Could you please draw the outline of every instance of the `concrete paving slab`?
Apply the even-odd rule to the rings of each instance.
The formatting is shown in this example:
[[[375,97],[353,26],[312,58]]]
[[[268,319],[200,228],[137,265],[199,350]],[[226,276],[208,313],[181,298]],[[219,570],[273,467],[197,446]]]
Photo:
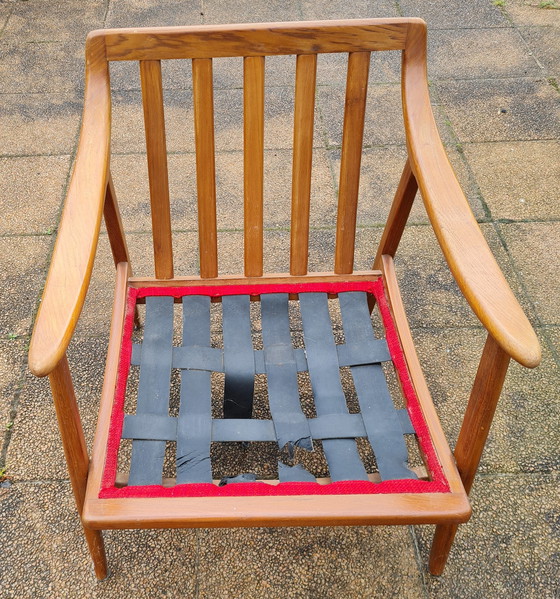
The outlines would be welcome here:
[[[112,153],[142,153],[146,151],[146,145],[141,93],[135,90],[131,91],[114,92],[112,98]],[[194,145],[194,127],[192,101],[192,95],[191,91],[169,90],[164,93],[164,110],[166,125],[166,140],[168,152],[178,152],[193,151]]]
[[[145,152],[144,125],[140,91],[121,91],[113,93],[112,151],[116,153]],[[214,96],[215,147],[217,151],[241,151],[243,147],[243,93],[241,89],[215,89]],[[166,124],[166,139],[168,152],[194,152],[194,112],[192,104],[192,92],[188,90],[167,90],[164,94],[164,109]],[[291,148],[293,143],[293,87],[272,87],[265,93],[265,148]],[[314,146],[319,147],[324,145],[324,136],[318,110],[315,119]]]
[[[2,39],[5,41],[30,42],[76,41],[84,43],[87,34],[90,30],[102,27],[106,8],[104,0],[93,0],[85,4],[71,0],[57,0],[49,3],[49,7],[46,11],[44,3],[34,0],[15,3],[8,23],[4,30]]]
[[[71,94],[9,94],[5,93],[0,96],[0,155],[71,154],[76,143],[83,103],[81,97]]]
[[[556,219],[560,217],[560,197],[557,183],[560,177],[560,163],[557,158],[560,154],[560,144],[556,141],[528,141],[526,142],[506,142],[471,144],[464,144],[465,156],[474,174],[485,202],[491,212],[493,218],[517,220],[534,219]]]
[[[2,5],[4,6],[0,6],[0,37],[7,23],[9,16],[10,15],[12,10],[12,6],[6,5]]]
[[[112,173],[124,227],[126,231],[151,231],[151,220],[150,197],[148,178],[147,159],[145,154],[132,154],[122,155],[116,154],[112,160]],[[173,154],[168,157],[169,184],[172,220],[175,229],[197,229],[196,188],[196,170],[194,154]]]
[[[385,146],[365,149],[363,153],[359,193],[357,223],[366,226],[385,224],[400,178],[406,159],[406,148],[401,146]],[[446,147],[447,152],[465,194],[477,218],[485,219],[485,212],[479,198],[479,193],[473,178],[469,172],[460,153],[454,147]],[[418,195],[409,218],[408,224],[428,223],[428,218],[420,196]],[[340,150],[332,150],[329,154],[331,159],[335,180],[338,184],[340,165]],[[336,222],[325,219],[324,224],[335,226]]]
[[[3,93],[41,93],[58,92],[75,93],[82,92],[84,88],[84,42],[30,42],[22,44],[11,42],[0,41],[0,77],[4,82],[8,82],[3,89]]]
[[[110,567],[110,575],[104,582],[96,582],[69,483],[65,482],[15,483],[0,499],[0,513],[3,525],[3,596],[7,599],[45,597],[78,597],[101,598],[131,596],[140,598],[195,597],[197,583],[196,564],[196,531],[113,531],[104,533]]]
[[[401,71],[401,53],[398,51],[385,51],[372,53],[370,59],[369,84],[384,83],[400,83]],[[317,86],[323,85],[327,86],[334,85],[346,85],[348,56],[344,54],[323,54],[318,57],[317,64]]]
[[[22,235],[50,233],[56,229],[61,205],[64,195],[70,162],[70,156],[34,156],[30,157],[18,157],[0,158],[0,169],[4,175],[0,180],[0,195],[9,200],[3,212],[3,217],[0,223],[0,234],[17,234]],[[20,179],[24,172],[26,177]]]
[[[554,139],[560,136],[560,110],[557,91],[543,79],[491,79],[476,81],[438,82],[434,84],[444,105],[445,110],[460,141],[465,142],[506,141],[521,141],[539,139]]]
[[[520,28],[519,31],[528,44],[539,63],[543,65],[546,70],[548,76],[552,76],[556,78],[560,77],[560,61],[559,54],[556,49],[560,46],[560,25],[556,27],[542,27]],[[556,12],[560,13],[560,7]]]
[[[307,20],[353,19],[356,18],[387,18],[400,16],[395,2],[388,0],[377,0],[373,3],[366,0],[357,0],[351,3],[338,0],[331,1],[327,0],[314,1],[312,0],[303,0],[301,9],[302,13],[302,19]]]
[[[18,481],[67,479],[68,476],[49,384],[47,379],[36,379],[28,373],[19,397],[16,417],[13,422],[11,441],[6,459],[6,463],[13,481]],[[69,348],[68,357],[87,445],[91,449],[97,419],[107,344],[107,338],[76,340]]]
[[[396,256],[396,267],[410,324],[414,327],[449,327],[478,326],[479,322],[459,290],[441,253],[431,226],[410,226],[405,231]],[[506,253],[496,233],[491,225],[482,224],[481,229],[497,261],[503,270],[505,276],[522,306],[534,322],[535,316],[532,307],[517,279],[512,261]]]
[[[16,236],[14,237],[0,237],[0,280],[2,284],[0,290],[0,303],[3,307],[0,313],[0,336],[15,335],[19,336],[29,334],[40,291],[43,287],[48,257],[52,241],[51,236]]]
[[[549,350],[558,364],[560,364],[560,329],[557,327],[543,327],[542,332],[544,338]]]
[[[473,516],[470,522],[460,526],[444,575],[438,578],[427,577],[428,596],[435,598],[472,599],[523,597],[552,599],[558,596],[560,589],[557,571],[560,542],[558,535],[558,474],[510,475],[485,475],[475,481],[472,498],[473,502]],[[418,535],[421,554],[426,564],[433,527],[415,527]]]
[[[510,24],[498,7],[485,0],[474,0],[470,2],[449,2],[445,0],[424,0],[420,2],[413,0],[399,0],[402,16],[411,17],[419,17],[426,20],[429,30],[443,29],[474,28],[486,28],[509,27]]]
[[[135,154],[131,155],[115,155],[112,161],[112,172],[125,230],[130,231],[151,231],[150,199],[145,155]],[[264,200],[264,221],[266,227],[288,227],[290,222],[292,154],[290,150],[266,150],[264,155],[265,175]],[[171,154],[168,159],[170,197],[173,228],[177,230],[198,230],[195,154]],[[243,154],[238,152],[221,152],[216,154],[217,202],[217,221],[219,229],[243,229],[243,173],[239,166],[243,164]],[[314,152],[311,225],[323,225],[334,222],[333,213],[336,209],[334,184],[326,151],[318,149]],[[329,219],[324,213],[328,209]]]
[[[557,274],[558,270],[557,259],[560,254],[560,227],[558,222],[542,222],[538,223],[523,223],[498,225],[519,275],[535,308],[536,313],[543,324],[560,324],[560,314],[558,308],[557,301],[560,294],[560,284]]]
[[[487,29],[468,29],[436,30],[429,33],[428,74],[431,80],[446,79],[467,79],[540,76],[540,69],[516,31],[511,28],[491,28]],[[500,60],[495,59],[499,54]]]
[[[480,470],[485,473],[500,472],[515,473],[526,472],[549,472],[557,470],[560,463],[557,424],[560,418],[560,400],[555,390],[559,372],[557,364],[547,345],[543,332],[539,330],[543,353],[543,361],[536,370],[527,370],[512,361],[483,455]],[[446,436],[451,446],[455,446],[476,371],[487,335],[483,328],[432,329],[414,328],[413,335],[421,363]],[[539,401],[543,397],[548,397],[548,402]]]
[[[179,3],[169,0],[163,0],[155,3],[144,0],[130,0],[125,3],[121,2],[110,2],[105,21],[105,28],[136,27],[177,26],[192,25],[202,24],[202,2],[198,0],[186,0]]]
[[[14,339],[10,340],[0,340],[0,442],[2,442],[5,434],[13,425],[12,416],[12,408],[14,400],[14,395],[20,390],[22,382],[23,372],[22,366],[24,362],[26,353],[26,342],[22,339]]]
[[[281,0],[258,0],[248,3],[243,0],[232,0],[227,3],[220,2],[219,0],[203,1],[203,19],[205,24],[243,23],[248,22],[271,22],[300,20],[300,16],[299,11],[295,5]]]
[[[554,2],[550,7],[540,6],[544,4],[541,0],[508,0],[504,8],[506,14],[516,26],[545,26],[560,27],[560,10],[558,10],[558,2]]]
[[[366,121],[364,129],[364,146],[392,144],[401,145],[405,142],[402,115],[400,104],[400,85],[384,84],[371,86],[368,89],[366,105]],[[328,147],[340,147],[342,143],[342,133],[344,113],[345,87],[318,88],[317,93],[317,104],[326,131]]]
[[[423,597],[422,582],[414,562],[414,550],[406,527],[355,527],[351,528],[316,528],[201,530],[199,540],[200,570],[207,574],[200,579],[199,597],[300,597],[343,597],[347,598],[404,596],[412,598]],[[385,559],[388,554],[392,556],[391,561]]]
[[[364,147],[383,145],[405,145],[404,125],[402,115],[400,88],[400,84],[374,84],[369,86],[367,95],[364,134]],[[345,84],[339,86],[325,87],[318,87],[316,105],[322,122],[322,126],[326,133],[326,144],[328,148],[341,147],[344,115],[345,91]],[[443,143],[450,143],[455,141],[450,132],[446,118],[439,106],[440,102],[435,94],[432,100],[432,109]]]
[[[138,61],[113,61],[109,63],[111,82],[111,88],[113,92],[135,90],[141,90],[141,84]],[[175,60],[171,61],[163,61],[161,65],[163,89],[188,90],[192,90],[191,63],[185,60]],[[189,97],[193,93],[189,91],[188,93]]]

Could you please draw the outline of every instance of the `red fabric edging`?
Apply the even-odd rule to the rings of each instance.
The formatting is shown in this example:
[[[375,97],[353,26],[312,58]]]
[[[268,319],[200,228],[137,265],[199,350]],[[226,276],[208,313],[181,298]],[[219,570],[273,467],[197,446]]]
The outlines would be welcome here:
[[[129,288],[116,389],[110,424],[106,458],[99,498],[156,497],[250,496],[350,494],[425,493],[440,493],[449,492],[449,487],[433,446],[421,408],[409,375],[401,345],[385,294],[382,279],[372,282],[350,282],[249,285]],[[421,449],[426,458],[432,480],[397,480],[374,483],[367,481],[339,481],[325,485],[309,482],[287,482],[274,485],[260,482],[232,484],[221,487],[210,483],[181,484],[170,488],[158,485],[126,487],[118,488],[115,484],[119,448],[124,418],[124,403],[132,351],[132,335],[134,324],[134,310],[137,299],[149,296],[170,296],[178,298],[187,295],[206,295],[212,297],[222,297],[228,295],[259,295],[263,293],[288,293],[311,292],[336,293],[346,291],[365,291],[375,295],[385,329],[387,343],[407,405],[407,409]]]

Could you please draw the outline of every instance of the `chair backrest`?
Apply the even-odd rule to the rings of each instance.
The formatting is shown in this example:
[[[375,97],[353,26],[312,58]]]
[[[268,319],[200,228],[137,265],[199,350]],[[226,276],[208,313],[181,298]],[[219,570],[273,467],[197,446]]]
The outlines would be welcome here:
[[[200,277],[218,277],[218,234],[216,212],[216,157],[214,119],[213,59],[227,57],[243,57],[243,102],[244,274],[251,277],[263,275],[263,226],[265,91],[265,61],[267,56],[296,55],[293,132],[289,267],[289,275],[305,275],[308,271],[310,207],[318,53],[346,53],[348,58],[343,120],[343,129],[338,180],[338,203],[334,252],[334,273],[343,274],[353,272],[356,223],[370,57],[372,51],[404,50],[411,23],[417,24],[415,19],[350,21],[209,27],[110,30],[96,33],[103,36],[107,61],[139,61],[146,140],[156,277],[165,279],[174,277],[169,184],[161,61],[169,59],[190,59],[192,63],[192,83],[196,168]]]

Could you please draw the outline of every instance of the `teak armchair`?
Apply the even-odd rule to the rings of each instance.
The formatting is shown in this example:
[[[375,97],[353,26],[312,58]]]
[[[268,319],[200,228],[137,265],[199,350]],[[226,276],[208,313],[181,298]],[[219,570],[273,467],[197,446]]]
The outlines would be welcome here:
[[[93,31],[87,38],[85,103],[79,148],[29,353],[30,368],[36,376],[49,376],[70,478],[97,577],[105,578],[107,569],[101,529],[138,528],[399,524],[436,523],[429,568],[434,575],[442,572],[458,525],[470,517],[468,497],[511,357],[530,369],[540,363],[539,343],[493,257],[460,188],[439,137],[430,105],[426,71],[426,24],[415,18]],[[488,335],[454,454],[446,443],[413,345],[395,275],[393,259],[418,189],[450,270]],[[371,271],[354,271],[356,220],[370,52],[402,50],[402,102],[408,155]],[[111,103],[108,62],[139,60],[146,136],[155,268],[155,277],[133,275],[110,171]],[[263,192],[264,64],[266,55],[296,56],[289,272],[263,273]],[[334,259],[332,272],[308,272],[310,197],[317,60],[323,52],[348,54]],[[174,271],[161,68],[161,60],[190,59],[192,63],[200,273],[179,277]],[[243,57],[244,187],[244,273],[220,275],[217,239],[213,80],[213,58]],[[75,399],[66,352],[83,305],[94,261],[103,214],[116,267],[116,288],[98,424],[90,461]],[[241,452],[257,443],[273,444],[276,463],[268,464],[260,477],[252,472],[221,472],[214,462],[214,445]],[[374,336],[371,318],[377,316],[387,340]],[[142,303],[146,312],[141,333],[133,331]],[[182,333],[174,329],[174,314],[182,314]],[[393,384],[387,384],[383,375],[393,363]],[[169,443],[176,447],[174,460],[165,456]],[[417,468],[409,457],[414,450],[421,457]],[[126,381],[131,370],[137,373],[137,384]]]

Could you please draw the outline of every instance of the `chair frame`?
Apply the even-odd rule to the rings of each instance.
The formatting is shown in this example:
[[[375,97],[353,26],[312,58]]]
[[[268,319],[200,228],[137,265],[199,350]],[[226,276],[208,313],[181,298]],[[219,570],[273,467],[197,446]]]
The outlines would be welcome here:
[[[539,342],[492,255],[456,179],[438,134],[429,100],[426,65],[426,24],[418,18],[364,20],[92,31],[86,46],[86,87],[82,128],[77,156],[29,352],[29,367],[36,376],[49,376],[72,488],[98,579],[106,577],[107,569],[101,529],[173,527],[437,523],[429,567],[433,575],[442,573],[458,524],[467,520],[471,512],[467,501],[511,357],[531,369],[540,362]],[[122,334],[128,286],[182,286],[368,280],[383,277],[410,375],[451,488],[450,494],[346,496],[343,503],[335,496],[249,498],[231,511],[236,498],[98,499]],[[447,263],[459,287],[488,334],[454,454],[448,448],[413,345],[397,283],[393,261],[418,188]],[[402,97],[408,156],[371,271],[353,272],[357,202],[367,80],[371,50],[402,50]],[[154,242],[155,278],[134,278],[109,167],[111,106],[108,61],[139,60],[143,95]],[[311,159],[317,52],[349,52],[334,273],[307,272]],[[263,274],[263,241],[264,55],[297,54],[294,139],[290,273]],[[218,275],[214,142],[213,122],[212,57],[244,56],[244,143],[245,169],[244,275],[230,276]],[[200,266],[199,277],[174,276],[160,60],[177,58],[192,59],[197,171]],[[116,268],[116,289],[101,406],[91,461],[88,456],[66,355],[89,285],[103,215]]]

